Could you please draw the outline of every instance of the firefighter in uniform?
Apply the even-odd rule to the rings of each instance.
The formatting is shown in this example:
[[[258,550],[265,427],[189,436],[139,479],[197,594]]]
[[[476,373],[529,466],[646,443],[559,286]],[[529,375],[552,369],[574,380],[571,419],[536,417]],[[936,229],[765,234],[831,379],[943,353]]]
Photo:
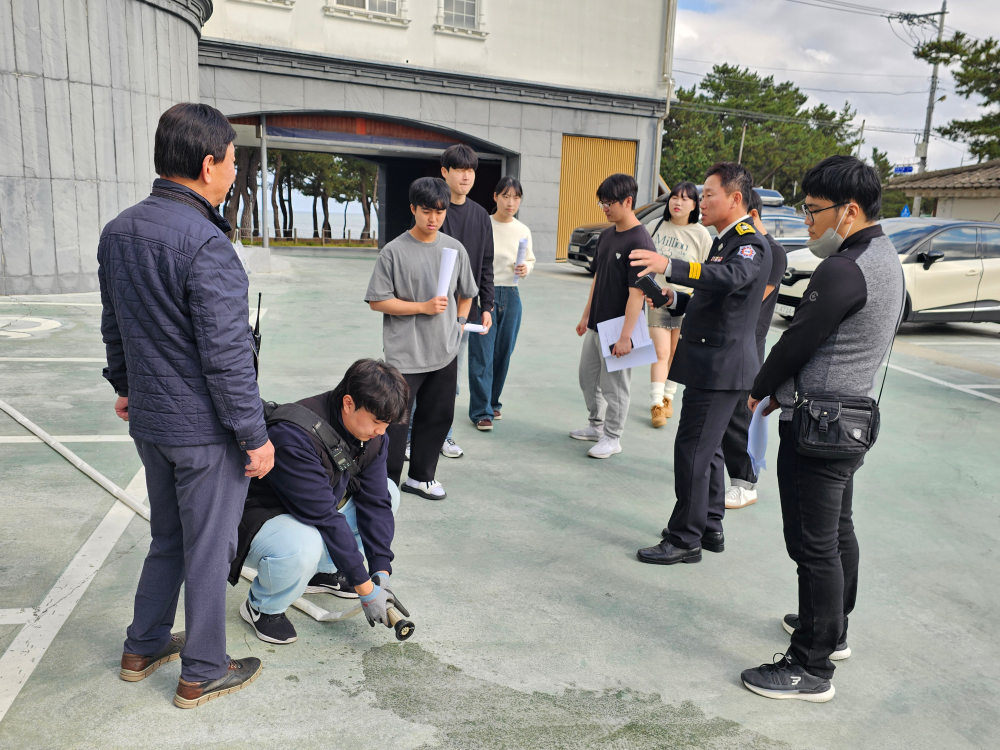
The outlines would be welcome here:
[[[748,214],[745,196],[752,190],[752,178],[746,168],[734,163],[718,163],[708,171],[701,202],[703,222],[719,230],[705,264],[668,259],[654,252],[638,250],[631,252],[632,265],[646,266],[646,273],[662,272],[669,281],[695,289],[691,297],[665,289],[673,298],[668,307],[673,310],[686,312],[669,378],[685,386],[674,448],[674,464],[676,503],[659,545],[637,551],[639,561],[655,564],[693,563],[701,560],[703,548],[713,552],[724,551],[722,521],[725,511],[725,468],[722,447],[723,436],[741,393],[751,387],[760,366],[755,339],[755,330],[771,264],[771,254],[765,239],[755,231]]]

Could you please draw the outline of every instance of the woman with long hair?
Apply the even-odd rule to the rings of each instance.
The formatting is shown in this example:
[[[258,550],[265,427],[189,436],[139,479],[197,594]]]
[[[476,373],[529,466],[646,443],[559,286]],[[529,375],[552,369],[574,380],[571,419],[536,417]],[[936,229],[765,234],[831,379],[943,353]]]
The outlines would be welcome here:
[[[498,210],[491,216],[494,244],[493,275],[495,289],[494,324],[486,335],[470,337],[469,357],[470,395],[469,417],[480,431],[492,430],[494,421],[501,419],[501,404],[500,399],[521,322],[521,303],[519,295],[518,282],[530,273],[535,263],[530,229],[514,217],[520,208],[523,192],[521,183],[515,178],[505,175],[496,186],[494,197]],[[519,247],[525,244],[525,257],[519,262]]]
[[[697,187],[691,182],[684,181],[676,184],[670,193],[666,209],[651,233],[656,251],[663,256],[691,262],[705,263],[713,241],[708,231],[700,222],[699,198]],[[665,309],[650,308],[647,313],[649,330],[657,355],[657,362],[651,365],[651,421],[653,427],[662,427],[673,413],[672,402],[678,386],[667,378],[679,338],[682,316],[671,317]],[[691,288],[670,284],[672,289],[692,293]],[[658,274],[657,281],[662,286],[668,285],[665,278]]]

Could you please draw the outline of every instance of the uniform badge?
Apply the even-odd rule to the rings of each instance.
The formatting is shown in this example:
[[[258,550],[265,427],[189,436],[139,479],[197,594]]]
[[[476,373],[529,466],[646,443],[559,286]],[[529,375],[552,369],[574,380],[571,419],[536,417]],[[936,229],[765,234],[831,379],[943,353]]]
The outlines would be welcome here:
[[[755,256],[755,251],[753,247],[749,245],[745,245],[739,247],[738,254],[743,257],[752,260]]]
[[[735,227],[735,231],[741,236],[748,234],[755,234],[755,229],[751,225],[746,222],[739,222]]]
[[[719,255],[720,256],[714,256],[710,258],[709,257],[709,262],[718,263],[723,261],[723,256]]]

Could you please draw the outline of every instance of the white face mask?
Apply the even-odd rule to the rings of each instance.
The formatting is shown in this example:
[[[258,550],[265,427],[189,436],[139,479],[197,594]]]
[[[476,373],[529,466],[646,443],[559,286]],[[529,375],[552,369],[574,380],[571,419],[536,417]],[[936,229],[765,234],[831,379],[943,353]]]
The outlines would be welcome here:
[[[838,232],[840,226],[846,216],[846,209],[836,228],[828,228],[819,239],[807,241],[806,245],[814,255],[822,259],[829,257],[838,252],[841,246],[844,241],[844,237],[840,236]],[[853,223],[853,222],[847,228],[848,233]]]

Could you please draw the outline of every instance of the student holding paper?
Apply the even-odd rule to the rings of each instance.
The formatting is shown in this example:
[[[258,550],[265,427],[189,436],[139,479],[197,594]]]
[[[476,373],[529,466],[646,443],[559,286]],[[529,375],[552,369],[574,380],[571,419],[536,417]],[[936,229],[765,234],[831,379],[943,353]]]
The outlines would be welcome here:
[[[622,451],[619,442],[624,426],[630,399],[631,368],[610,372],[604,355],[625,356],[632,351],[632,334],[644,306],[644,294],[636,285],[639,270],[630,266],[629,255],[634,250],[655,250],[647,228],[635,217],[634,208],[638,187],[634,177],[624,174],[614,174],[602,182],[597,191],[598,201],[607,218],[615,225],[601,232],[594,261],[595,273],[587,303],[575,332],[584,339],[579,368],[579,381],[589,413],[588,427],[570,432],[571,438],[598,443],[587,452],[591,458],[607,458]],[[604,349],[598,331],[598,324],[624,316],[620,339],[608,350]]]
[[[535,263],[530,230],[515,217],[521,203],[523,192],[520,181],[507,175],[501,179],[496,188],[494,198],[497,204],[497,211],[491,218],[494,242],[493,277],[495,289],[493,326],[482,336],[469,338],[470,403],[468,416],[480,431],[492,430],[494,421],[501,418],[501,395],[521,322],[521,304],[517,283],[530,273]]]
[[[453,421],[457,379],[457,354],[472,300],[478,293],[466,249],[461,243],[439,231],[449,205],[450,192],[444,180],[424,176],[410,184],[409,197],[415,222],[411,229],[385,245],[378,256],[365,298],[372,310],[383,313],[383,341],[386,361],[400,370],[410,389],[407,414],[411,414],[412,434],[408,479],[400,483],[407,441],[407,424],[393,424],[386,430],[390,440],[387,461],[388,476],[404,491],[432,500],[443,500],[447,494],[435,477],[440,450]],[[443,295],[438,287],[442,265],[452,263]]]

